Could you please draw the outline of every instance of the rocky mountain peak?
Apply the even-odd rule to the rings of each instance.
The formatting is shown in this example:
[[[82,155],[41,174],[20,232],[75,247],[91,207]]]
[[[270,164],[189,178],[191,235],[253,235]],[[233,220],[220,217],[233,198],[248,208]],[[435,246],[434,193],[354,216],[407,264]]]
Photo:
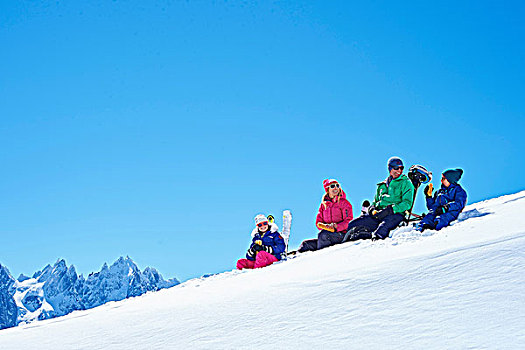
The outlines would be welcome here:
[[[40,271],[35,272],[32,279],[22,274],[16,282],[5,267],[0,266],[0,286],[11,286],[11,288],[0,289],[0,329],[13,326],[21,322],[30,322],[36,319],[46,319],[64,315],[76,310],[89,309],[103,304],[109,301],[116,301],[173,286],[180,283],[177,279],[164,280],[155,268],[146,267],[142,273],[130,256],[120,257],[111,265],[104,263],[100,271],[89,274],[87,278],[77,274],[75,267],[72,265],[68,267],[64,259],[58,259],[53,266],[47,265]],[[19,297],[14,297],[15,293],[19,293]]]
[[[0,264],[0,329],[5,328],[11,327],[16,325],[18,313],[17,307],[13,296],[15,292],[14,283],[15,285],[15,279],[11,275],[8,269],[4,266]]]

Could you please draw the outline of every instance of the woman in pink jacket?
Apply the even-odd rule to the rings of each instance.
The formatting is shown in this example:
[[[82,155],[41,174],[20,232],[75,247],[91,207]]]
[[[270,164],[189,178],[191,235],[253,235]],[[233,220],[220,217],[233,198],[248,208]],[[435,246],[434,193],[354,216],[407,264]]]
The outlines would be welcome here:
[[[336,244],[341,243],[346,233],[349,222],[353,219],[352,207],[340,185],[335,179],[327,179],[322,182],[326,193],[323,197],[316,220],[316,226],[321,230],[318,235],[317,239],[306,240],[302,242],[298,250],[299,252],[312,251],[324,248]]]

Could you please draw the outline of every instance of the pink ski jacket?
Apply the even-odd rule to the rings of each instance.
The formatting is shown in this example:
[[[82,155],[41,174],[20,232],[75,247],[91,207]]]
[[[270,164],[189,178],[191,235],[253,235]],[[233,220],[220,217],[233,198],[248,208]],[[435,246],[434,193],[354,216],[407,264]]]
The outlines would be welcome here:
[[[332,200],[329,198],[328,194],[324,195],[319,210],[316,220],[316,225],[320,222],[328,224],[333,223],[337,223],[337,232],[341,232],[346,233],[349,222],[354,219],[353,218],[352,206],[346,198],[345,192],[341,189],[341,194]]]

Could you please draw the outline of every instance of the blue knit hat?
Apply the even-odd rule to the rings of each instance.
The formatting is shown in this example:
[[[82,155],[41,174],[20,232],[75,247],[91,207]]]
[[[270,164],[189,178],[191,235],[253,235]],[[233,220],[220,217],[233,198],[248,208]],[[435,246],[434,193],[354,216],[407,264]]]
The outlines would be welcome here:
[[[391,157],[388,161],[388,170],[390,171],[395,167],[404,166],[402,160],[398,157]]]
[[[450,183],[455,184],[459,181],[463,173],[463,170],[459,168],[455,169],[450,169],[443,172],[443,175]]]

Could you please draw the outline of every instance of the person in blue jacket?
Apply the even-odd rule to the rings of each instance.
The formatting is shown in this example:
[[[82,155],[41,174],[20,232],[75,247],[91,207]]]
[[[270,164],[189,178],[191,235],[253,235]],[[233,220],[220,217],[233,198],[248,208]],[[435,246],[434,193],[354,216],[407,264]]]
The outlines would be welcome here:
[[[272,222],[270,223],[268,219],[265,215],[260,214],[255,217],[255,228],[252,232],[252,243],[246,254],[246,259],[239,259],[237,263],[237,268],[240,270],[248,268],[249,269],[265,267],[272,264],[277,261],[281,260],[281,256],[285,249],[285,243],[283,238],[278,231],[278,228],[276,224]]]
[[[456,219],[465,206],[467,199],[467,193],[458,183],[463,173],[463,169],[450,169],[443,172],[441,180],[441,188],[432,195],[432,184],[427,185],[424,191],[426,198],[426,203],[429,213],[414,227],[419,231],[426,229],[432,229],[439,230],[449,225],[452,221]]]

